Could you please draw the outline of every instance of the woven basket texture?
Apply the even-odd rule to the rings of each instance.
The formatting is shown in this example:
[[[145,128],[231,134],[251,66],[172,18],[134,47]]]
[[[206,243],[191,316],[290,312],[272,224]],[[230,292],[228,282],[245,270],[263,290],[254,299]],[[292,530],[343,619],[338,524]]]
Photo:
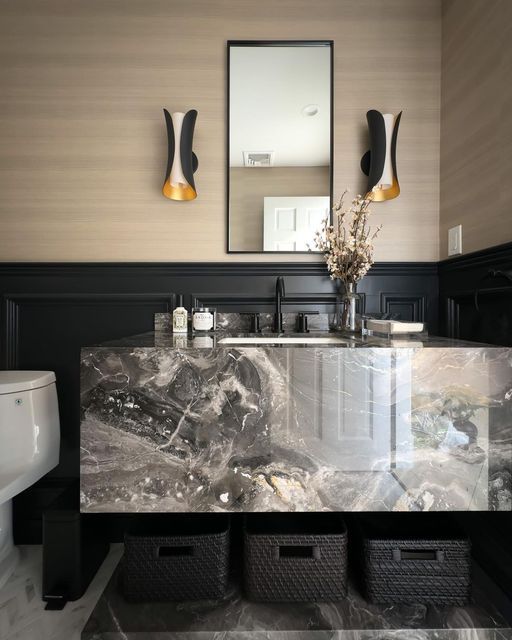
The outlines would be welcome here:
[[[125,536],[125,551],[121,576],[121,586],[124,597],[130,601],[183,601],[221,598],[225,593],[227,587],[229,566],[229,531],[218,533],[187,536]],[[159,556],[159,548],[170,548],[183,547],[189,551],[182,555]]]
[[[246,531],[244,552],[245,590],[248,597],[253,600],[282,602],[299,601],[335,601],[343,599],[347,592],[347,532],[338,534],[306,535],[266,535],[262,534],[252,535]],[[315,557],[280,557],[278,549],[282,547],[303,547],[315,548]]]
[[[412,602],[462,606],[469,601],[471,593],[471,547],[468,539],[416,539],[377,539],[365,538],[363,544],[363,566],[366,595],[371,602],[380,603]],[[435,552],[436,559],[396,559],[397,549],[400,553]]]
[[[471,593],[471,580],[457,577],[448,577],[436,578],[429,576],[409,576],[393,580],[389,580],[384,577],[367,582],[366,597],[370,602],[380,604],[412,603],[460,606],[464,606],[469,602]]]

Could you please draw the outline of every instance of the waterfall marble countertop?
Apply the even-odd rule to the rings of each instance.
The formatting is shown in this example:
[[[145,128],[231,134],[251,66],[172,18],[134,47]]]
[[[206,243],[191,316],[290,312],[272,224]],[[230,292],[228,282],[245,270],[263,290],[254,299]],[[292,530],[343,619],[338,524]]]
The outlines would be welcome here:
[[[221,337],[246,335],[244,317],[234,313],[219,316],[220,329],[213,335],[172,335],[161,322],[158,331],[81,349],[81,510],[87,512],[413,511],[512,510],[512,349],[426,336],[411,339],[347,338],[344,345],[252,345],[218,344]],[[326,318],[312,316],[310,336],[326,336]]]

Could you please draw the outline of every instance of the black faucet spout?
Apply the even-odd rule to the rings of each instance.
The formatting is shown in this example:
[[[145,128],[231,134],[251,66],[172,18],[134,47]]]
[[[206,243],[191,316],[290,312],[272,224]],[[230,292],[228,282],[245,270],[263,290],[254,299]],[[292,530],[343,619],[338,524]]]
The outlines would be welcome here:
[[[282,333],[283,329],[282,304],[282,301],[285,297],[285,288],[283,276],[279,276],[276,281],[275,298],[274,328],[274,332],[278,333]]]

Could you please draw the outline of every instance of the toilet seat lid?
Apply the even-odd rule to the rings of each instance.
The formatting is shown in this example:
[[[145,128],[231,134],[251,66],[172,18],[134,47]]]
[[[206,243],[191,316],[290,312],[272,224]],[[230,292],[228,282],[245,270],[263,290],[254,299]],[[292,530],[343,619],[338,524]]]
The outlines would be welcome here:
[[[43,387],[53,383],[56,381],[54,372],[48,371],[28,371],[9,370],[5,371],[0,371],[0,395],[31,390]]]

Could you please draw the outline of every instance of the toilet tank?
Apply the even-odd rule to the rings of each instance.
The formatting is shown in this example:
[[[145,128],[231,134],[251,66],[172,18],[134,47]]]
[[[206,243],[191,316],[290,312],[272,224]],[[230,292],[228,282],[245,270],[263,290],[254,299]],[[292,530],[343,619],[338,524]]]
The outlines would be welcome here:
[[[9,499],[32,484],[57,465],[59,461],[60,429],[55,374],[51,372],[33,371],[0,371],[0,503]]]

